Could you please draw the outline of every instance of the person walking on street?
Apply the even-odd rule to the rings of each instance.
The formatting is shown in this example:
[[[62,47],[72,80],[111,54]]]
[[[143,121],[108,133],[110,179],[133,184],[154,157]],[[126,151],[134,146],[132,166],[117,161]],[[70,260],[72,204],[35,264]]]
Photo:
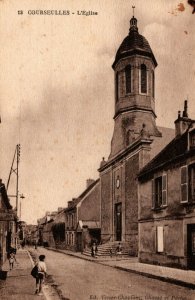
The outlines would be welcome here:
[[[44,279],[46,276],[47,268],[46,270],[46,265],[44,259],[45,261],[45,255],[40,255],[39,258],[39,262],[37,264],[38,273],[36,279],[36,289],[35,294],[42,295],[42,285],[44,281]]]

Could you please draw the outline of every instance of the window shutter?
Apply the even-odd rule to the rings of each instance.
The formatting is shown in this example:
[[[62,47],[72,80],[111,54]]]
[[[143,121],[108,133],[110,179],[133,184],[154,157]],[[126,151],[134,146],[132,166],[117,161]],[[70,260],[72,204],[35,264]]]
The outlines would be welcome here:
[[[157,251],[158,253],[163,252],[164,252],[164,230],[163,226],[157,226]]]
[[[162,177],[162,205],[165,206],[167,205],[167,174],[164,174]]]
[[[182,168],[181,166],[181,202],[187,202],[188,200],[188,172],[187,174],[188,170],[187,166],[183,166]]]
[[[152,208],[155,208],[155,192],[154,179],[152,179]]]

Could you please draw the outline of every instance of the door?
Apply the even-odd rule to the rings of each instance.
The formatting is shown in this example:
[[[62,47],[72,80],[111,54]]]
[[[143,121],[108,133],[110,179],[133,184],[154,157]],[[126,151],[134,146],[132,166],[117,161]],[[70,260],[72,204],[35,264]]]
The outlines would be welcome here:
[[[77,251],[81,251],[81,253],[83,249],[82,248],[82,232],[77,232]]]
[[[188,261],[188,268],[194,270],[195,270],[195,224],[189,224],[191,225],[187,225],[187,245]]]
[[[116,239],[117,241],[121,241],[122,233],[122,205],[121,203],[117,203],[116,205],[115,203],[115,216],[116,232]]]

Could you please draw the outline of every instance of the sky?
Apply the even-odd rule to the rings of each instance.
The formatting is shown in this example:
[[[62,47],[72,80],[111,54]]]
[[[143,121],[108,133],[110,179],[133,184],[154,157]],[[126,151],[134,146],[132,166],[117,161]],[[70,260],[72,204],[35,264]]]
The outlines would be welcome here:
[[[117,50],[124,38],[128,35],[129,21],[132,16],[132,5],[135,5],[135,15],[138,20],[139,32],[148,40],[158,63],[155,74],[156,88],[156,103],[157,125],[173,128],[178,110],[182,110],[184,100],[188,98],[189,116],[195,119],[195,97],[194,93],[195,81],[195,16],[192,12],[192,8],[186,1],[164,0],[66,0],[35,0],[13,0],[6,1],[0,0],[0,105],[1,122],[0,127],[0,176],[6,185],[16,145],[20,142],[21,150],[19,169],[19,194],[26,196],[22,201],[21,218],[28,223],[34,223],[48,211],[54,211],[61,207],[66,207],[68,201],[82,193],[86,186],[86,179],[90,178],[97,179],[101,159],[109,156],[114,124],[114,73],[111,67]],[[32,10],[50,10],[70,10],[70,15],[32,15]],[[13,173],[8,190],[8,196],[15,193],[15,176]],[[98,15],[84,16],[76,13],[83,10],[97,12]],[[15,199],[10,197],[11,203],[15,206]],[[22,10],[24,14],[17,14]]]

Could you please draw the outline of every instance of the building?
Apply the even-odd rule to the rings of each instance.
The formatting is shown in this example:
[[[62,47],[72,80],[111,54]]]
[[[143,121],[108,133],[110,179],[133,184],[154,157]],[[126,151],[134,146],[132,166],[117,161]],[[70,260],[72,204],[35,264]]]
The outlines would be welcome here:
[[[16,232],[17,232],[16,226],[17,222],[16,212],[13,210],[9,200],[5,186],[2,182],[2,180],[0,180],[0,270],[1,268],[3,263],[4,263],[11,248],[16,248],[17,244],[17,236]]]
[[[64,208],[60,207],[59,206],[58,211],[54,218],[52,223],[51,224],[51,228],[53,239],[55,243],[54,247],[60,249],[64,249],[65,247],[65,224],[66,218],[64,210]]]
[[[187,101],[185,101],[184,110],[182,116],[179,112],[175,125],[176,136],[157,156],[142,169],[138,176],[139,180],[139,260],[142,262],[184,268],[195,269],[195,174],[195,120],[189,119],[187,111]]]
[[[103,158],[99,169],[100,175],[101,205],[101,234],[102,242],[111,241],[121,241],[129,246],[129,254],[136,255],[138,252],[138,188],[137,175],[141,168],[157,154],[162,148],[166,144],[171,140],[175,130],[161,127],[160,129],[156,124],[155,103],[155,69],[157,66],[157,61],[147,40],[138,32],[137,19],[133,16],[130,21],[130,27],[128,36],[124,39],[119,48],[112,66],[114,71],[115,97],[114,131],[111,143],[111,152],[107,161]]]
[[[86,188],[79,197],[72,200],[68,202],[68,206],[65,210],[66,220],[66,248],[75,251],[82,251],[87,246],[91,244],[91,240],[95,240],[100,243],[100,179],[95,180],[91,180],[87,180],[87,186]]]
[[[52,230],[52,225],[53,227],[55,217],[57,214],[57,212],[46,212],[45,216],[44,217],[37,220],[37,224],[38,244],[39,245],[54,247],[55,247],[55,242]]]
[[[24,228],[23,234],[24,236],[25,244],[30,245],[34,245],[38,243],[38,230],[37,225],[27,224],[26,224]]]

